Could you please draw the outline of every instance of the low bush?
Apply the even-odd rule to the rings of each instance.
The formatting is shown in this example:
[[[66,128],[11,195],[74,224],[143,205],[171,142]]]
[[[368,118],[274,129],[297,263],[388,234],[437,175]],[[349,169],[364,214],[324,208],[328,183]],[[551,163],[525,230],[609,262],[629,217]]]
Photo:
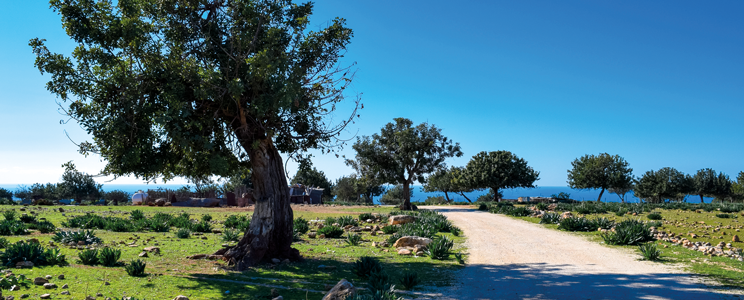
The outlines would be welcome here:
[[[238,230],[232,229],[227,229],[222,232],[222,241],[225,242],[236,242],[238,241],[240,237],[240,233]]]
[[[404,272],[402,277],[399,281],[401,285],[402,286],[407,290],[412,290],[415,286],[419,284],[419,279],[417,273],[413,272]]]
[[[352,273],[353,273],[360,278],[368,278],[372,273],[381,272],[382,270],[382,266],[377,259],[370,257],[365,256],[354,262],[353,266],[351,268]]]
[[[210,222],[212,220],[212,216],[208,214],[204,214],[203,216],[202,214],[201,221],[204,222]]]
[[[657,248],[655,244],[651,243],[645,243],[647,244],[643,244],[639,245],[639,249],[645,260],[655,261],[659,260],[661,253]]]
[[[604,217],[600,217],[598,218],[592,220],[592,221],[597,228],[598,229],[600,228],[610,230],[615,224],[616,223],[612,220],[608,219]]]
[[[365,222],[369,219],[373,220],[377,219],[370,213],[363,213],[359,215],[358,218],[360,222]]]
[[[735,218],[735,215],[734,215],[723,213],[719,214],[716,214],[716,217],[721,218]]]
[[[117,232],[131,232],[135,231],[134,224],[138,224],[137,223],[130,221],[116,218],[112,218],[105,221],[104,229],[107,230]]]
[[[0,259],[4,266],[14,267],[16,263],[23,261],[31,261],[35,266],[58,265],[66,265],[66,260],[64,255],[60,254],[59,249],[46,249],[38,243],[20,241],[13,244],[9,244],[6,248],[4,252],[0,252]]]
[[[98,250],[94,249],[85,249],[87,250],[80,251],[78,255],[80,262],[85,265],[94,265],[98,264]]]
[[[332,226],[325,226],[317,231],[318,235],[323,234],[324,234],[326,238],[339,238],[343,235],[344,231],[344,230],[337,226],[330,225]]]
[[[451,232],[453,236],[460,236],[461,232],[461,229],[455,226],[454,226],[450,229],[450,233]]]
[[[488,211],[488,206],[486,204],[482,203],[480,204],[479,205],[478,210],[483,211]]]
[[[62,243],[67,244],[71,242],[78,243],[82,241],[86,244],[92,244],[101,243],[101,239],[95,236],[94,232],[91,230],[83,230],[81,231],[61,231],[56,233],[52,238],[53,241]]]
[[[559,224],[558,229],[569,231],[583,231],[587,232],[592,231],[596,231],[598,228],[596,223],[591,220],[587,219],[583,217],[569,217],[561,220]]]
[[[337,223],[337,219],[333,217],[326,217],[324,221],[324,225],[329,226],[334,224]]]
[[[465,262],[463,258],[462,253],[454,253],[455,257],[459,264],[465,264]]]
[[[191,231],[187,228],[179,228],[176,232],[176,237],[182,239],[189,238],[191,234]]]
[[[647,215],[647,218],[651,220],[660,220],[662,219],[662,215],[659,213],[654,212]]]
[[[293,230],[296,232],[300,234],[306,234],[309,230],[309,222],[303,218],[301,217],[293,220]]]
[[[561,214],[557,213],[548,212],[543,214],[539,223],[542,224],[556,224],[560,223],[560,220]]]
[[[8,210],[3,212],[3,217],[4,215],[5,220],[11,220],[11,221],[16,219],[17,215],[17,213],[13,210]]]
[[[0,290],[10,290],[13,286],[29,288],[33,283],[30,279],[28,279],[22,274],[18,275],[10,273],[3,276],[0,280]]]
[[[0,238],[0,248],[5,248],[9,245],[9,241],[8,240],[4,238]]]
[[[154,232],[167,232],[171,229],[167,222],[162,221],[164,220],[155,219],[151,219],[149,223],[149,229]]]
[[[189,229],[192,225],[188,215],[188,214],[183,213],[185,214],[182,214],[177,217],[173,218],[169,221],[169,225],[178,228],[185,229]]]
[[[97,257],[100,264],[107,267],[112,267],[117,265],[119,260],[121,256],[121,250],[108,247],[105,247],[100,250]]]
[[[16,220],[4,220],[0,222],[0,235],[8,236],[13,235],[23,235],[28,233],[27,229],[24,223],[20,221]]]
[[[395,225],[390,225],[382,227],[382,231],[386,234],[392,234],[397,233],[400,227]]]
[[[145,219],[145,217],[144,213],[140,210],[133,210],[130,214],[130,219],[135,221]]]
[[[620,209],[614,213],[616,214],[614,215],[619,216],[623,216],[628,213],[628,210],[624,209]]]
[[[140,277],[145,275],[146,273],[145,272],[146,264],[145,262],[138,259],[136,260],[132,260],[129,264],[125,265],[125,269],[128,275],[131,276]]]
[[[602,233],[601,236],[606,243],[612,245],[637,245],[647,241],[652,241],[653,237],[649,231],[650,225],[637,220],[624,220],[616,225],[614,232],[612,231],[606,233]]]
[[[350,234],[348,235],[347,236],[346,243],[352,246],[357,246],[360,244],[361,240],[361,236],[357,234]]]
[[[28,225],[29,229],[35,229],[42,233],[49,233],[53,232],[57,230],[56,226],[51,222],[47,221],[38,221],[40,222],[32,223]]]
[[[340,216],[336,221],[339,225],[340,227],[344,227],[348,225],[354,226],[358,226],[358,224],[357,219],[352,216]]]
[[[202,221],[202,222],[192,224],[191,229],[192,231],[196,232],[207,233],[211,232],[211,224],[207,222]]]
[[[236,216],[238,215],[230,215],[225,221],[223,225],[227,228],[231,228],[240,230],[241,232],[245,232],[249,227],[251,219],[244,215]]]
[[[433,259],[441,260],[449,258],[449,253],[453,246],[454,246],[454,242],[450,239],[445,236],[441,236],[436,238],[430,243],[427,246],[425,253]]]
[[[36,217],[37,216],[24,214],[19,217],[19,220],[24,223],[32,223],[36,222]]]
[[[373,272],[368,276],[368,283],[369,289],[374,295],[380,291],[386,291],[391,289],[392,285],[389,278],[388,274],[383,271]]]

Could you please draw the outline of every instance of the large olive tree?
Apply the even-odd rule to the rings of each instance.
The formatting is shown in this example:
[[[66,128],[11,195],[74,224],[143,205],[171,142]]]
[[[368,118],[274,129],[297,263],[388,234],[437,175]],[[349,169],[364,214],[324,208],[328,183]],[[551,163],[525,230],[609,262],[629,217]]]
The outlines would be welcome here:
[[[331,124],[326,118],[344,98],[343,91],[350,83],[354,73],[338,64],[353,34],[342,19],[335,19],[322,28],[308,27],[313,8],[313,3],[294,4],[287,0],[132,0],[124,1],[50,0],[51,7],[61,15],[62,25],[77,45],[70,57],[51,52],[40,38],[29,41],[36,56],[35,67],[52,76],[46,88],[58,96],[67,114],[85,128],[94,140],[80,144],[81,153],[98,153],[108,162],[101,174],[119,176],[132,175],[149,180],[162,177],[165,181],[176,176],[198,177],[208,175],[230,176],[242,169],[250,169],[256,206],[250,227],[238,245],[221,252],[241,270],[253,265],[265,258],[300,259],[299,252],[291,248],[293,214],[289,204],[287,182],[280,153],[300,153],[309,148],[329,149],[338,143],[332,139],[357,115],[355,108],[348,118]]]
[[[596,156],[594,155],[586,155],[576,159],[572,163],[572,169],[568,170],[568,186],[575,189],[601,189],[597,201],[600,201],[603,194],[606,189],[618,190],[622,191],[627,190],[633,183],[632,170],[626,160],[618,155],[610,155],[606,153],[602,153]]]
[[[411,120],[404,118],[395,118],[393,122],[387,124],[382,128],[380,133],[358,138],[352,148],[357,151],[357,161],[370,169],[379,178],[381,182],[402,185],[402,194],[403,200],[402,209],[410,210],[412,207],[410,203],[410,185],[417,181],[425,182],[424,175],[431,173],[442,166],[446,158],[462,155],[459,143],[454,143],[449,139],[441,134],[441,130],[435,126],[424,123],[414,126]]]
[[[535,187],[534,182],[539,179],[539,172],[528,166],[527,161],[508,151],[501,151],[481,152],[472,157],[468,163],[465,170],[466,186],[481,190],[490,188],[494,196],[493,201],[499,200],[500,190],[507,188],[513,188],[524,187],[528,188]]]

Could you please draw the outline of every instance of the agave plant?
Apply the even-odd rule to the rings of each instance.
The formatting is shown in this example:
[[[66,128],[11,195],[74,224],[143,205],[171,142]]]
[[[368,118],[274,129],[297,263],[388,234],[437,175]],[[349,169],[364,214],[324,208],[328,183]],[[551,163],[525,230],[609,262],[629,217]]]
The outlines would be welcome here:
[[[94,244],[101,243],[101,239],[95,236],[94,232],[91,230],[83,230],[81,231],[64,231],[56,232],[54,236],[52,236],[52,240],[66,244],[71,242],[78,243],[82,241],[86,244]]]

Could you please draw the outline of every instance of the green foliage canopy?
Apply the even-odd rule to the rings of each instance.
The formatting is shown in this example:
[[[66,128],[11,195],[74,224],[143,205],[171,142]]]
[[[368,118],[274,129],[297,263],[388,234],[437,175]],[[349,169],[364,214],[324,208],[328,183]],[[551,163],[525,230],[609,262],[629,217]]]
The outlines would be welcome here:
[[[330,199],[332,192],[332,183],[328,180],[323,171],[320,171],[315,168],[309,160],[302,160],[295,175],[291,180],[290,183],[295,184],[302,184],[306,186],[315,187],[319,187],[324,189],[323,194],[323,198]]]
[[[410,189],[410,185],[416,181],[425,183],[424,175],[431,173],[442,166],[446,158],[455,156],[460,157],[462,153],[459,143],[454,143],[449,139],[441,134],[441,130],[433,125],[422,123],[414,127],[411,120],[404,118],[395,118],[393,122],[387,124],[382,128],[380,133],[358,138],[353,147],[360,162],[372,170],[376,177],[383,183],[398,184],[403,185],[403,209],[411,209],[410,196],[406,196]]]
[[[693,189],[692,194],[699,195],[702,204],[704,195],[708,197],[724,198],[731,194],[732,182],[726,174],[722,173],[716,174],[715,170],[708,168],[707,168],[696,171],[698,172],[692,177]]]
[[[100,198],[102,194],[102,185],[95,182],[92,176],[76,170],[75,166],[71,161],[62,165],[65,169],[62,178],[62,182],[57,185],[59,196],[62,198],[69,198],[77,200],[75,201],[88,200],[96,200]]]
[[[465,179],[466,185],[475,189],[484,189],[489,188],[493,191],[494,201],[498,199],[498,195],[501,195],[500,189],[508,188],[527,187],[527,188],[534,187],[534,182],[539,179],[539,172],[535,171],[532,167],[528,166],[527,161],[519,157],[508,151],[501,151],[481,152],[472,157],[468,163],[465,170]]]
[[[571,188],[578,189],[602,189],[597,200],[599,202],[603,194],[606,189],[613,189],[611,191],[620,193],[629,189],[633,182],[632,171],[627,161],[618,155],[610,155],[607,153],[602,153],[596,156],[594,155],[586,155],[576,159],[572,163],[572,169],[568,170],[568,184]]]
[[[655,171],[652,170],[645,173],[641,178],[636,180],[634,187],[634,192],[635,196],[650,202],[660,203],[666,200],[673,201],[682,201],[686,195],[692,192],[694,187],[691,178],[683,173],[671,167],[666,167]]]

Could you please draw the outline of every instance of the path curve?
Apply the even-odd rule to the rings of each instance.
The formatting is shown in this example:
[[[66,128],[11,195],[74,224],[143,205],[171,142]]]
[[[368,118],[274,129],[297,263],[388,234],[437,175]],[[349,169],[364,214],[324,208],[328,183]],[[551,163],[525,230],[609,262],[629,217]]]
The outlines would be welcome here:
[[[707,288],[693,276],[669,265],[638,260],[640,256],[621,249],[607,247],[576,235],[546,228],[540,225],[504,216],[461,207],[426,207],[439,211],[448,217],[454,224],[462,229],[467,239],[468,255],[467,264],[458,280],[458,284],[440,292],[444,295],[438,299],[658,299],[741,299],[734,295],[724,294]]]

